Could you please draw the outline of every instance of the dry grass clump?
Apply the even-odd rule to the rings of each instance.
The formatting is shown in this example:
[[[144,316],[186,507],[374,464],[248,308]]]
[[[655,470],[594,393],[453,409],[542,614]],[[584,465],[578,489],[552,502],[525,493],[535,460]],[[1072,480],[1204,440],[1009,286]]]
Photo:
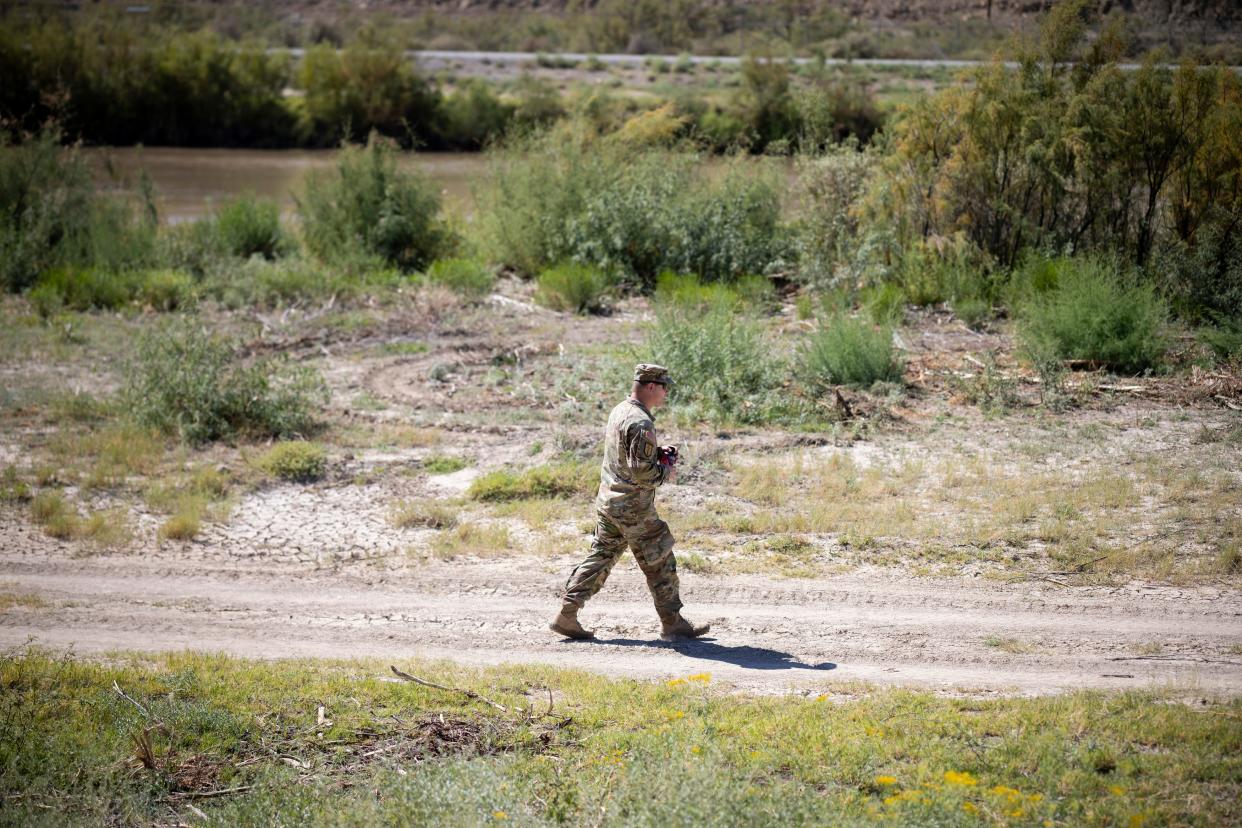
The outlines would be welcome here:
[[[482,557],[505,553],[511,550],[511,541],[508,528],[504,525],[468,522],[459,524],[454,528],[439,531],[432,539],[429,550],[433,556],[443,560],[449,560],[464,556],[473,556]]]
[[[37,609],[46,606],[47,602],[39,595],[35,593],[20,591],[20,585],[12,581],[0,583],[0,613],[18,607],[29,609]]]
[[[457,526],[460,510],[457,505],[440,501],[425,499],[399,501],[394,505],[389,516],[390,521],[394,527],[401,529],[412,528],[449,529]]]
[[[62,540],[87,540],[99,548],[118,548],[127,544],[132,538],[132,533],[125,510],[119,508],[88,513],[85,517],[81,516],[75,507],[66,500],[60,491],[48,490],[38,494],[31,500],[31,518],[48,536]]]

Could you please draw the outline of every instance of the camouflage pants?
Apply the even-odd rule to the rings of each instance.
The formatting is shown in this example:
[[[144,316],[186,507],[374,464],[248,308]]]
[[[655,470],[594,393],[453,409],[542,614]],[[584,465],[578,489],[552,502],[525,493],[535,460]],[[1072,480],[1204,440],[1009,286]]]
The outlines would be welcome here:
[[[676,613],[683,607],[679,597],[679,583],[673,551],[674,539],[667,524],[653,510],[619,519],[602,510],[597,510],[597,521],[590,553],[572,572],[567,582],[564,600],[580,608],[602,588],[609,574],[626,547],[630,548],[644,574],[658,613]]]

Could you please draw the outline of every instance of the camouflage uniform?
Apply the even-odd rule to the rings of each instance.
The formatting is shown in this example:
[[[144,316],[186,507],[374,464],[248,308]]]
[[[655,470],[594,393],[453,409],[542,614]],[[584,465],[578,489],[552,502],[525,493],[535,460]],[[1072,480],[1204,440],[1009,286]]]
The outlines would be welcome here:
[[[683,605],[679,596],[679,583],[673,551],[674,539],[667,524],[659,518],[654,505],[656,488],[667,480],[670,467],[660,463],[653,415],[642,403],[631,397],[612,409],[605,432],[605,450],[596,505],[596,526],[589,556],[573,570],[566,585],[564,602],[579,608],[602,588],[611,570],[626,547],[632,550],[645,577],[660,616],[677,613]],[[658,366],[638,366],[660,370],[646,381],[668,381],[667,372]]]

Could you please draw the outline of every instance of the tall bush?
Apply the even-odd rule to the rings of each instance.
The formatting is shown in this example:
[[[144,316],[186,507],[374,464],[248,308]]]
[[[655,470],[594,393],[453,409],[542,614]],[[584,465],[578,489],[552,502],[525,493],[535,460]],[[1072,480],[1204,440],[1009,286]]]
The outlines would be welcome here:
[[[1039,41],[1020,45],[1013,55],[1019,65],[1016,70],[999,61],[971,72],[969,84],[959,83],[919,102],[894,126],[891,152],[868,201],[871,216],[897,225],[904,239],[961,232],[1007,268],[1029,247],[1081,252],[1092,249],[1120,249],[1135,263],[1144,264],[1165,236],[1192,242],[1194,231],[1210,207],[1230,209],[1242,192],[1242,148],[1236,136],[1242,121],[1242,83],[1230,69],[1189,64],[1170,70],[1160,55],[1151,55],[1136,72],[1123,72],[1118,65],[1125,39],[1113,28],[1087,45],[1084,38],[1085,0],[1059,2],[1045,19]]]
[[[298,80],[305,93],[303,101],[305,124],[303,128],[318,141],[333,144],[342,141],[358,141],[373,132],[406,142],[433,138],[439,103],[439,93],[415,72],[400,43],[379,36],[372,32],[356,38],[341,51],[324,43],[307,51],[299,70]]]
[[[327,400],[327,389],[321,377],[310,369],[269,361],[245,362],[231,342],[208,335],[190,322],[173,322],[140,338],[133,363],[129,366],[124,394],[133,417],[140,423],[161,429],[194,444],[238,436],[286,438],[304,435],[314,427],[318,406]]]
[[[719,421],[758,423],[792,417],[796,406],[780,389],[788,368],[772,355],[763,340],[761,325],[752,319],[734,314],[728,307],[716,306],[704,314],[675,307],[661,309],[649,333],[647,345],[653,361],[669,366],[678,378],[672,397],[673,405],[691,415]]]
[[[570,259],[616,273],[647,287],[662,270],[696,273],[707,279],[730,279],[748,273],[762,273],[787,254],[787,238],[781,223],[777,171],[738,161],[714,180],[705,176],[696,156],[678,151],[632,146],[599,138],[581,123],[540,133],[494,155],[494,186],[481,197],[481,213],[494,258],[529,274]]]
[[[796,373],[814,393],[821,394],[837,384],[865,388],[879,381],[896,382],[901,381],[903,364],[893,345],[891,328],[875,326],[863,320],[839,314],[822,321],[817,331],[811,335],[799,354]]]
[[[451,237],[440,216],[440,199],[435,187],[413,172],[398,167],[395,147],[372,132],[365,147],[349,146],[342,148],[335,171],[314,171],[308,176],[304,193],[298,201],[304,239],[312,252],[326,260],[342,260],[371,257],[404,270],[417,270],[448,249]]]
[[[153,215],[136,213],[131,204],[119,198],[98,197],[91,173],[76,147],[62,147],[60,130],[49,127],[17,144],[12,133],[0,131],[0,285],[11,292],[31,286],[42,274],[59,267],[99,268],[108,274],[149,264],[155,254],[155,227]]]
[[[1059,358],[1098,362],[1119,372],[1138,373],[1161,366],[1167,349],[1166,325],[1168,314],[1167,305],[1150,284],[1139,283],[1112,258],[1092,257],[1079,259],[1063,259],[1050,271],[1033,262],[1027,266],[1042,276],[1043,288],[1035,287],[1031,278],[1017,305],[1021,338],[1030,352],[1048,354]]]

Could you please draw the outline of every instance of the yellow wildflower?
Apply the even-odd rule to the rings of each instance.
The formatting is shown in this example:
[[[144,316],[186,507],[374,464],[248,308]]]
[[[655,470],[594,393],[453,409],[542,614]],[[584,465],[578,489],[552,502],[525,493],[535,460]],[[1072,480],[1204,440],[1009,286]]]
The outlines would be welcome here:
[[[1008,816],[1014,818],[1018,818],[1022,817],[1024,813],[1022,809],[1015,809],[1015,810],[1008,812]]]
[[[998,785],[990,789],[991,793],[1011,799],[1021,798],[1020,792],[1013,788],[1002,785]]]
[[[699,745],[695,745],[691,747],[691,752],[696,755],[701,754],[702,749]]]
[[[972,814],[976,814],[978,810],[977,806],[970,802],[963,802],[962,807],[963,811]]]
[[[1113,785],[1109,787],[1110,794],[1111,793],[1118,796],[1125,794],[1125,789],[1119,785]]]
[[[687,678],[691,681],[706,683],[710,682],[711,678],[710,672],[704,672],[691,675]]]
[[[674,678],[666,682],[666,685],[670,687],[675,687],[686,683],[686,680],[681,678]]]
[[[1026,798],[1032,803],[1037,803],[1043,800],[1043,795],[1039,793],[1028,794]]]
[[[498,810],[493,812],[492,816],[498,820],[503,820],[507,819],[507,813],[502,810]]]
[[[1130,828],[1139,828],[1145,824],[1147,820],[1147,814],[1143,813],[1133,814],[1129,819],[1129,823]]]
[[[972,786],[977,785],[977,780],[973,775],[968,772],[946,771],[944,774],[944,780],[950,784],[964,786]]]
[[[894,776],[884,775],[878,775],[874,780],[877,785],[890,786],[896,784],[897,780]]]
[[[827,701],[829,697],[828,694],[820,694],[813,700],[816,702],[822,702]]]

